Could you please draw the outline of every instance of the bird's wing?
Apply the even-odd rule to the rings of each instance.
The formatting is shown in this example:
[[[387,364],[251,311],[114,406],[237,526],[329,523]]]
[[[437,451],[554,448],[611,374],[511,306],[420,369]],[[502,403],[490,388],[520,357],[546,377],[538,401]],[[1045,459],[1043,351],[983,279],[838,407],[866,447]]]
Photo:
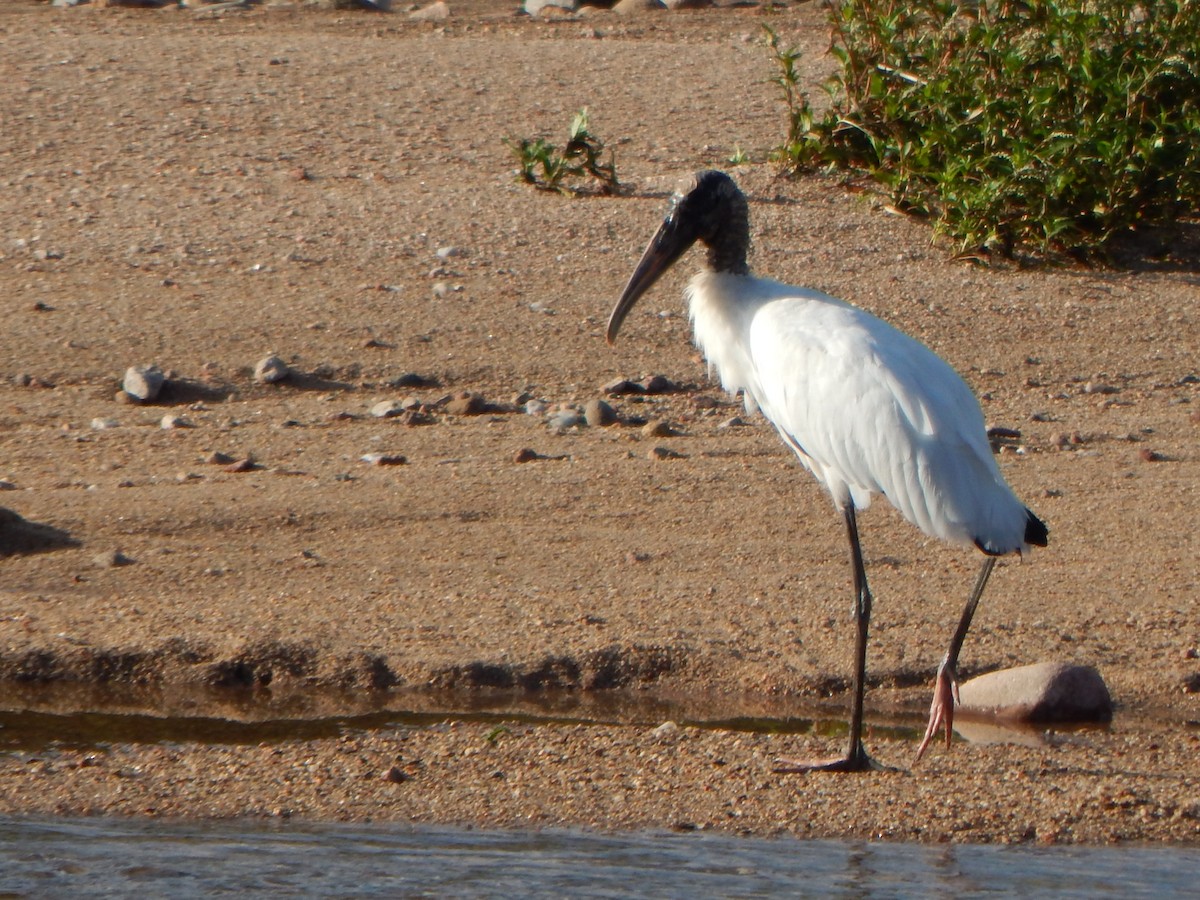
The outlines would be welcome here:
[[[848,502],[864,508],[872,494],[881,493],[910,521],[929,534],[957,542],[987,541],[1020,532],[1025,514],[1001,476],[990,451],[981,410],[972,392],[952,368],[927,347],[865,311],[815,292],[796,292],[759,305],[749,324],[748,340],[754,375],[752,388],[757,404],[830,491],[839,507]],[[1019,533],[1011,547],[1020,546]]]

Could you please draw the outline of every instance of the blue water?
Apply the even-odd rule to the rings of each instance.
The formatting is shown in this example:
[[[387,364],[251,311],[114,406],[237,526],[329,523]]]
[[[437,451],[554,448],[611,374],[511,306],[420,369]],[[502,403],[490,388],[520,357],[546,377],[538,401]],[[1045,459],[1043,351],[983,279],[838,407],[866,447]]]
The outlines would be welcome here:
[[[284,824],[278,825],[169,823],[118,819],[0,820],[0,897],[188,897],[221,895],[335,897],[656,898],[851,897],[858,898],[995,897],[1162,898],[1200,895],[1200,847],[1047,848],[1022,846],[928,845],[739,838],[721,835],[657,833],[601,834],[573,831],[487,831],[441,827]]]

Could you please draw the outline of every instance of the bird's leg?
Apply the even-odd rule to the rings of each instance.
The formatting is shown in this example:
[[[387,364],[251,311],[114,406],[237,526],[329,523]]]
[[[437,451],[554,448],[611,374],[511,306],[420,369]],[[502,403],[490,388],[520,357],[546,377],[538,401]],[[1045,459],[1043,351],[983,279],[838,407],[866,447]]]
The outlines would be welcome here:
[[[944,728],[946,747],[950,748],[953,724],[954,706],[958,701],[957,664],[960,651],[980,598],[995,564],[995,556],[988,556],[984,561],[975,585],[963,611],[959,624],[951,640],[949,648],[938,669],[933,700],[931,704],[928,726],[913,762],[920,760],[939,728]]]
[[[817,771],[858,772],[884,768],[866,754],[862,741],[865,682],[866,654],[872,599],[867,582],[853,503],[848,503],[844,514],[851,550],[855,598],[854,610],[856,630],[855,672],[848,747],[845,756],[823,761],[807,762],[788,760],[778,760],[774,771],[787,773]]]

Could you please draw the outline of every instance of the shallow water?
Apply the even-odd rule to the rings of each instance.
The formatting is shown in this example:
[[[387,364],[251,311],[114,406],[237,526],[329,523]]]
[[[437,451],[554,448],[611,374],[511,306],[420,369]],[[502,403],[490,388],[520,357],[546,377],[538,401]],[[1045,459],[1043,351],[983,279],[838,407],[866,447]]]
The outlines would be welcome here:
[[[575,831],[487,831],[440,827],[233,823],[172,823],[125,819],[25,820],[0,819],[0,895],[16,897],[208,896],[228,893],[352,897],[759,897],[806,896],[870,898],[1011,896],[1105,898],[1194,896],[1200,873],[1200,848],[1153,847],[1061,848],[905,844],[737,838],[723,835],[658,833],[597,834]]]

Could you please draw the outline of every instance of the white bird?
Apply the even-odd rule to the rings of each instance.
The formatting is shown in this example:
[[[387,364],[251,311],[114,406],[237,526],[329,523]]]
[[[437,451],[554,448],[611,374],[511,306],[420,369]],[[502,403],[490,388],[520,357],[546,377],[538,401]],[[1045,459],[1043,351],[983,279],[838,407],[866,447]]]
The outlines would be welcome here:
[[[696,240],[707,247],[707,265],[686,288],[696,342],[728,391],[742,391],[748,410],[760,409],[786,443],[829,492],[845,522],[851,549],[857,643],[849,746],[845,756],[815,763],[784,761],[783,771],[859,771],[879,767],[864,750],[862,739],[865,662],[871,603],[855,513],[868,507],[874,494],[883,494],[907,520],[927,534],[958,544],[973,545],[987,555],[938,673],[928,726],[917,754],[918,761],[941,726],[949,747],[957,689],[956,667],[962,643],[997,556],[1047,545],[1047,526],[1014,496],[993,458],[979,402],[956,372],[927,347],[871,314],[821,292],[752,276],[748,268],[749,217],[747,200],[728,174],[705,171],[679,196],[647,248],[610,316],[606,339],[611,345],[632,306]]]

